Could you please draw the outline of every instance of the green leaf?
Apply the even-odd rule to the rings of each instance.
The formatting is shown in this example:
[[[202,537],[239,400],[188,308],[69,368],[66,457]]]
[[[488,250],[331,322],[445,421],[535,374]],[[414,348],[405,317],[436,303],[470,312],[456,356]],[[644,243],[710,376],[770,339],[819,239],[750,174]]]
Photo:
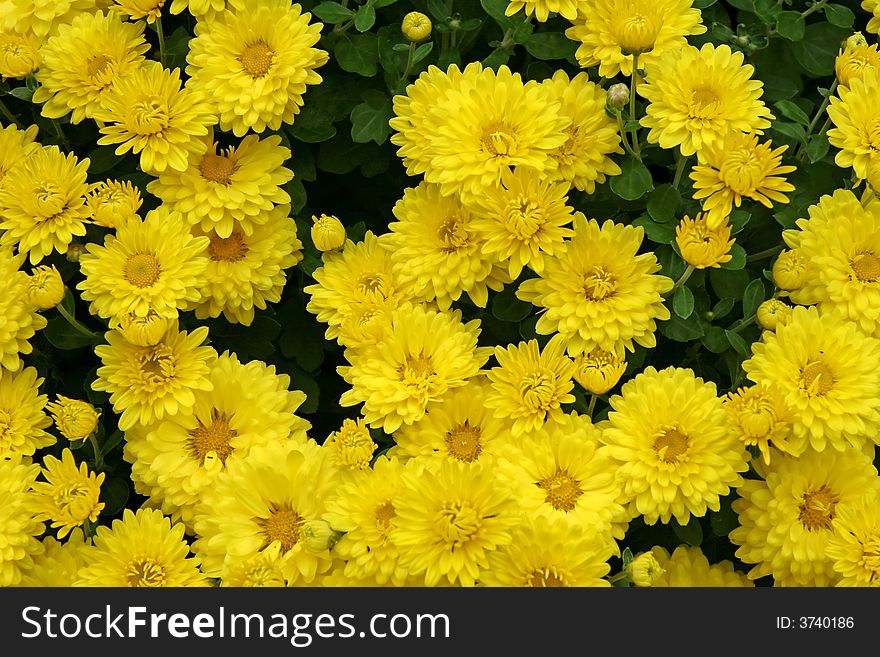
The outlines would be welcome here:
[[[32,98],[35,91],[27,87],[17,87],[9,91],[9,94],[19,99],[23,100],[27,102],[32,102]]]
[[[703,531],[699,519],[692,515],[687,525],[681,525],[674,519],[671,520],[670,525],[676,537],[683,542],[693,547],[699,547],[703,540]]]
[[[749,274],[743,269],[734,271],[729,270],[712,268],[709,273],[709,278],[712,288],[719,298],[730,298],[738,300],[742,298],[744,291],[750,280]]]
[[[510,51],[506,49],[497,48],[481,61],[482,65],[487,68],[496,68],[506,64],[510,56]]]
[[[76,330],[63,317],[56,317],[48,319],[47,326],[41,331],[48,341],[55,347],[62,350],[72,350],[84,348],[93,344],[93,340]]]
[[[413,56],[413,65],[417,64],[423,60],[433,51],[434,41],[429,41],[418,46],[415,50]]]
[[[676,290],[672,301],[673,311],[681,318],[686,320],[692,315],[694,308],[694,296],[690,289],[685,284]]]
[[[752,216],[750,212],[741,209],[737,209],[732,211],[729,218],[731,226],[731,231],[733,235],[735,235],[742,231],[749,222]]]
[[[512,286],[509,286],[493,297],[491,304],[491,311],[493,316],[500,320],[511,322],[520,322],[530,315],[534,308],[531,303],[522,301],[515,296]]]
[[[738,353],[744,357],[749,356],[750,352],[748,344],[746,342],[739,334],[726,329],[725,334],[729,343],[736,351]]]
[[[821,22],[811,24],[806,27],[804,39],[793,44],[791,48],[796,59],[805,72],[814,77],[821,77],[833,75],[835,60],[841,43],[849,34],[849,30],[827,23]]]
[[[800,41],[804,38],[806,25],[805,21],[799,12],[789,11],[784,11],[778,16],[776,28],[778,34],[787,40],[795,42]]]
[[[738,515],[733,510],[729,501],[722,499],[719,511],[710,513],[709,517],[709,521],[712,532],[719,537],[725,537],[735,528],[739,525]]]
[[[743,317],[749,317],[756,313],[758,306],[764,301],[765,291],[763,283],[759,277],[748,284],[743,295]]]
[[[729,252],[731,256],[731,260],[721,265],[721,268],[729,270],[740,270],[745,267],[747,255],[743,247],[736,243],[731,248]]]
[[[754,13],[754,5],[753,0],[728,0],[728,4],[729,4],[745,12]]]
[[[726,297],[721,299],[713,306],[712,311],[715,319],[721,319],[727,316],[733,309],[736,302],[734,298],[730,297]]]
[[[780,133],[793,139],[797,142],[802,143],[806,138],[806,133],[804,129],[801,125],[778,120],[773,122],[772,128]]]
[[[427,0],[427,7],[428,11],[435,20],[441,22],[445,22],[449,15],[446,5],[444,0]]]
[[[123,159],[124,155],[116,155],[115,147],[111,146],[99,146],[88,154],[89,163],[88,170],[89,174],[101,174],[110,170],[114,167]]]
[[[676,221],[676,214],[681,198],[680,193],[670,184],[665,184],[657,187],[649,196],[647,202],[647,212],[655,221],[663,223],[668,223]]]
[[[378,68],[378,37],[374,34],[360,34],[356,35],[342,34],[336,44],[334,50],[334,54],[338,64],[344,71],[356,73],[365,77],[371,77],[377,74]]]
[[[818,134],[810,137],[805,150],[807,156],[811,163],[815,163],[822,159],[828,154],[830,147],[826,134]]]
[[[330,24],[338,24],[350,19],[354,16],[354,12],[350,9],[345,7],[337,2],[320,2],[311,12],[324,22]]]
[[[787,118],[806,127],[810,125],[810,117],[801,108],[792,101],[788,100],[782,100],[775,103],[775,107]]]
[[[647,215],[641,215],[631,222],[631,226],[642,227],[648,240],[658,244],[669,244],[673,242],[675,238],[674,227],[668,224],[663,224],[655,222]]]
[[[508,0],[480,0],[480,3],[484,10],[500,25],[505,28],[514,26],[514,20],[510,17],[505,16],[505,12],[509,4]]]
[[[351,136],[353,141],[357,143],[366,143],[372,141],[379,145],[386,141],[391,131],[388,121],[393,117],[392,99],[386,95],[382,94],[383,98],[379,102],[374,98],[361,103],[352,110],[351,117]]]
[[[700,324],[696,321],[696,317],[692,316],[687,321],[673,314],[669,320],[663,321],[658,324],[658,328],[661,333],[672,340],[679,342],[689,342],[696,339],[701,338],[704,332]]]
[[[775,0],[753,0],[755,11],[755,13],[764,24],[768,26],[774,24],[777,18],[782,11],[781,5]]]
[[[728,349],[729,343],[727,339],[723,328],[717,326],[713,326],[706,330],[705,334],[701,339],[702,344],[712,353],[722,353]]]
[[[379,9],[393,4],[398,0],[373,0],[372,4],[375,9]]]
[[[706,9],[711,6],[715,4],[718,0],[694,0],[692,7],[699,9]]]
[[[577,48],[577,44],[560,32],[542,32],[532,34],[524,44],[527,52],[536,59],[547,60],[567,59],[573,55]]]
[[[625,200],[632,201],[641,198],[644,194],[653,189],[653,184],[651,173],[643,163],[633,158],[627,158],[621,166],[622,173],[611,178],[610,185],[611,189],[616,195]]]
[[[376,13],[372,4],[363,4],[356,12],[354,20],[354,27],[360,32],[365,32],[372,28],[376,20]]]
[[[105,480],[101,487],[99,499],[105,505],[101,512],[101,516],[113,516],[120,512],[125,506],[128,501],[130,493],[129,480],[119,477],[110,477]]]
[[[828,22],[835,26],[846,28],[852,28],[855,20],[855,14],[846,6],[834,4],[829,4],[824,7],[824,12]]]

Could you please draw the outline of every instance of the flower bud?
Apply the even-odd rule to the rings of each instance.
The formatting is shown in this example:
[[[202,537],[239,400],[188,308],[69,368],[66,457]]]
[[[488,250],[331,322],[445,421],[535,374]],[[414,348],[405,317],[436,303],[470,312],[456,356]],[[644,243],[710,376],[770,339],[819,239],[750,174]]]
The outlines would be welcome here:
[[[172,318],[161,317],[151,309],[145,317],[139,317],[130,312],[110,321],[110,327],[118,330],[128,342],[135,345],[145,347],[158,344],[176,320]]]
[[[581,354],[574,359],[576,367],[574,375],[575,380],[587,391],[596,395],[604,394],[616,385],[626,369],[626,364],[623,358],[615,354],[599,349],[595,349],[588,353]]]
[[[57,394],[56,401],[48,403],[46,407],[52,417],[59,432],[71,442],[85,440],[96,430],[100,415],[93,406],[87,402],[68,398]]]
[[[628,577],[635,586],[642,587],[652,586],[654,582],[664,575],[666,571],[662,567],[651,551],[637,555],[628,565],[627,570]]]
[[[731,239],[732,228],[728,219],[724,219],[722,225],[710,230],[707,215],[703,213],[697,213],[696,218],[690,219],[686,214],[676,228],[676,243],[683,259],[686,263],[698,269],[711,268],[716,268],[732,259],[730,251],[736,239]]]
[[[311,237],[314,244],[319,251],[324,252],[333,251],[342,248],[346,240],[346,233],[345,228],[339,219],[332,215],[321,214],[320,217],[312,216],[313,224],[311,230]]]
[[[73,242],[73,243],[69,244],[66,253],[66,259],[70,262],[79,262],[80,258],[86,251],[85,245]]]
[[[304,523],[300,530],[304,546],[309,552],[316,553],[322,552],[331,548],[338,538],[336,533],[326,521],[322,520],[311,520]]]
[[[770,299],[761,303],[756,312],[756,316],[758,323],[764,330],[775,331],[777,326],[786,324],[791,315],[792,311],[792,307],[777,299]]]
[[[607,90],[606,105],[613,110],[621,110],[626,107],[630,99],[630,91],[628,85],[621,83],[615,83]]]
[[[86,198],[86,204],[91,214],[92,221],[99,226],[114,229],[133,218],[137,218],[137,214],[142,202],[139,190],[129,181],[123,182],[112,180],[108,180],[92,184]]]
[[[18,34],[12,31],[2,31],[0,35],[0,78],[7,78],[22,79],[37,70],[41,63],[39,39],[30,34]]]
[[[29,302],[39,310],[45,310],[57,306],[63,299],[65,295],[65,286],[57,269],[53,266],[36,266],[28,277],[26,291]]]
[[[432,30],[432,26],[430,18],[424,14],[419,12],[410,12],[404,16],[401,28],[402,32],[406,38],[412,42],[417,43],[423,41],[429,37]]]
[[[783,290],[797,290],[803,286],[807,277],[807,270],[806,263],[798,251],[796,250],[785,250],[780,253],[773,265],[772,270],[773,281],[777,287]]]

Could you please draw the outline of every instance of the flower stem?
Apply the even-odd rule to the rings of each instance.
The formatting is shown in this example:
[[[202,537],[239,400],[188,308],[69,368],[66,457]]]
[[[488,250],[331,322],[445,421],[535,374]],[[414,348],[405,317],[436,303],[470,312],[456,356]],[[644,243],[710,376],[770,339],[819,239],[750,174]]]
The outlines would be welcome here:
[[[597,400],[597,395],[591,393],[591,396],[587,411],[587,415],[592,419],[596,404]]]
[[[88,337],[91,339],[97,339],[97,334],[88,329],[88,328],[78,321],[66,310],[62,304],[55,306],[64,319],[76,330],[83,335]]]
[[[681,276],[675,283],[671,291],[673,292],[686,283],[692,274],[695,270],[695,266],[688,264],[686,269]]]
[[[677,190],[679,186],[686,164],[690,156],[680,156],[676,169],[673,181],[673,188]]]
[[[639,53],[634,53],[632,70],[630,94],[630,114],[629,118],[632,123],[636,120],[636,101],[638,77],[638,65]],[[640,148],[638,134],[638,126],[633,131],[632,141],[633,143],[632,147],[636,157],[641,160]]]
[[[729,329],[731,332],[738,333],[752,324],[756,321],[756,314],[753,314],[749,317],[741,320]]]
[[[415,48],[415,43],[410,41],[409,47],[407,53],[407,62],[403,73],[400,80],[408,80],[409,73],[412,68]]]
[[[781,252],[785,248],[784,245],[778,245],[772,248],[747,256],[747,262],[751,262],[765,258],[774,256]]]
[[[839,82],[835,79],[828,91],[828,93],[823,100],[810,122],[807,129],[805,137],[794,156],[801,159],[807,144],[819,120],[825,111],[830,102],[831,97],[835,91]],[[825,124],[818,134],[821,134],[827,127],[827,123],[830,122],[830,117],[828,117]]]
[[[18,120],[11,112],[2,100],[0,100],[0,112],[13,124],[20,129],[24,129],[22,125]]]
[[[638,159],[638,157],[630,146],[621,111],[617,109],[616,113],[622,144],[626,152],[634,158]]]
[[[161,15],[156,19],[156,29],[158,38],[159,46],[159,54],[160,62],[164,68],[166,65],[166,61],[165,42],[163,29]]]
[[[95,458],[95,470],[102,470],[104,466],[103,455],[97,441],[96,435],[97,431],[93,431],[89,436],[88,439],[93,449],[94,454]]]

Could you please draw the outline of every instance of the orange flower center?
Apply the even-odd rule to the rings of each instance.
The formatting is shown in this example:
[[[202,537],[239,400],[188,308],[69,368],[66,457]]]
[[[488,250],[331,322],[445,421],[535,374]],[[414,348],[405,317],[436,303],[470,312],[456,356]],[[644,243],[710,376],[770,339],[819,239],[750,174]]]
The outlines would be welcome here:
[[[240,57],[238,58],[245,72],[254,79],[260,78],[266,75],[270,68],[273,61],[274,54],[266,42],[261,39],[248,45]]]
[[[815,361],[808,364],[802,371],[801,379],[803,387],[808,396],[822,396],[828,393],[834,385],[835,379],[831,370],[823,362]]]
[[[601,266],[595,266],[583,276],[583,290],[587,300],[600,301],[613,296],[616,287],[614,277]]]
[[[851,265],[856,278],[862,282],[877,282],[880,278],[880,259],[872,253],[864,253],[858,255],[852,260]]]
[[[142,253],[130,256],[125,266],[124,275],[129,283],[139,288],[144,288],[152,286],[158,280],[160,273],[160,268],[158,260],[152,254]]]
[[[306,520],[290,507],[271,504],[269,517],[258,521],[266,538],[264,548],[276,541],[280,541],[282,553],[286,553],[297,544],[301,537],[301,529]]]
[[[675,429],[668,429],[655,439],[653,447],[659,458],[666,463],[675,463],[679,461],[681,456],[685,454],[688,448],[688,439],[686,435]]]
[[[378,506],[375,511],[376,523],[381,530],[385,530],[389,529],[391,519],[395,517],[396,513],[392,502],[389,500]]]
[[[568,512],[574,509],[578,499],[583,495],[580,485],[580,481],[573,478],[564,469],[558,468],[552,476],[536,483],[538,487],[546,491],[545,501],[557,510]]]
[[[211,260],[216,261],[236,262],[244,259],[249,251],[249,249],[244,240],[242,233],[236,230],[229,237],[223,238],[219,237],[216,233],[211,233],[208,251]]]
[[[493,157],[512,155],[516,153],[517,141],[515,135],[511,134],[505,126],[497,126],[485,130],[482,139],[482,148]]]
[[[189,445],[199,463],[203,463],[209,452],[213,451],[223,463],[233,451],[230,441],[237,436],[239,432],[229,427],[229,416],[212,408],[210,422],[207,426],[200,422],[197,427],[189,432],[190,438]]]
[[[90,57],[87,61],[87,73],[88,77],[93,78],[103,72],[110,63],[112,63],[112,59],[104,55],[97,55]]]
[[[446,445],[449,452],[452,456],[460,461],[468,463],[475,461],[480,455],[482,451],[481,440],[481,429],[477,426],[471,426],[467,420],[466,421],[447,432],[445,439]]]
[[[817,490],[805,493],[799,508],[799,520],[805,528],[811,531],[819,529],[828,530],[832,528],[832,522],[835,516],[835,508],[840,499],[839,495],[835,494],[827,485],[823,485]]]
[[[529,576],[526,584],[530,587],[564,587],[567,585],[564,577],[560,575],[554,566],[546,566],[548,567],[539,568],[533,571]]]
[[[130,587],[161,587],[165,585],[166,581],[166,571],[163,565],[155,562],[151,557],[144,557],[129,562],[126,571],[126,579]]]
[[[203,178],[211,182],[217,183],[228,186],[231,182],[231,175],[236,171],[236,165],[234,160],[230,157],[209,152],[205,154],[200,163],[198,168]]]

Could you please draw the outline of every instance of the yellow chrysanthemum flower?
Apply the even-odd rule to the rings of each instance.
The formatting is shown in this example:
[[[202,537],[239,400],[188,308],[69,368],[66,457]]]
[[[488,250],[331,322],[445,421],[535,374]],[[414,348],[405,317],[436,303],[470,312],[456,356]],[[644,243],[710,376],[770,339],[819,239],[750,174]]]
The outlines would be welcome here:
[[[877,76],[880,72],[880,55],[877,44],[868,44],[864,37],[859,31],[848,38],[835,59],[835,71],[838,82],[844,86],[849,86],[851,80],[868,76]]]
[[[46,455],[43,460],[42,474],[46,481],[37,481],[32,484],[30,498],[35,519],[50,522],[53,529],[58,528],[57,537],[61,540],[69,533],[87,521],[96,522],[105,505],[99,498],[105,473],[96,474],[89,471],[85,461],[77,464],[70,449],[64,448],[60,460],[51,455]]]
[[[730,531],[729,540],[737,547],[736,556],[747,564],[755,564],[747,575],[752,580],[771,575],[776,586],[830,586],[841,580],[842,574],[834,569],[834,561],[827,553],[828,542],[839,532],[839,517],[857,509],[865,497],[880,490],[880,478],[869,457],[860,449],[849,448],[843,451],[827,450],[821,453],[811,449],[796,457],[781,455],[773,460],[764,473],[764,480],[748,479],[738,488],[739,498],[733,501],[733,509],[739,517],[739,526]]]
[[[743,482],[742,473],[748,469],[748,452],[732,430],[714,383],[696,376],[692,370],[672,367],[659,371],[651,366],[622,386],[621,393],[610,398],[609,424],[600,437],[606,445],[608,455],[617,466],[614,470],[621,489],[621,500],[633,514],[642,514],[647,524],[668,523],[673,517],[680,525],[686,525],[692,517],[702,517],[710,510],[720,510],[720,499]]]
[[[129,20],[136,21],[145,17],[147,23],[153,23],[161,17],[162,8],[164,7],[166,0],[113,0],[110,9]]]
[[[47,310],[55,307],[63,300],[66,290],[65,285],[57,268],[53,266],[44,266],[34,267],[28,277],[26,291],[28,301],[39,310]]]
[[[517,297],[543,309],[536,325],[537,332],[544,335],[559,332],[565,339],[568,353],[574,356],[598,348],[611,352],[634,349],[634,342],[650,348],[655,346],[656,320],[667,320],[670,316],[662,295],[671,290],[674,282],[669,278],[658,274],[660,266],[653,252],[639,253],[644,235],[643,228],[617,224],[608,219],[600,226],[596,220],[588,220],[578,211],[574,220],[575,237],[568,242],[564,251],[552,257],[545,258],[545,266],[539,277],[523,281],[516,293]]]
[[[526,516],[521,524],[512,533],[512,542],[489,554],[489,567],[482,572],[479,583],[484,586],[505,587],[606,587],[611,585],[605,577],[610,571],[609,559],[613,556],[611,547],[606,541],[598,540],[586,528],[541,517]]]
[[[129,181],[108,180],[92,184],[86,198],[86,205],[91,213],[90,218],[93,223],[106,228],[115,229],[132,219],[137,218],[142,201],[139,189]]]
[[[777,389],[762,385],[756,385],[748,387],[741,387],[735,392],[729,392],[722,398],[736,436],[748,447],[757,447],[765,464],[770,464],[771,446],[786,453],[794,453],[787,441],[793,419],[791,410],[789,409],[781,392]]]
[[[186,71],[189,76],[188,87],[205,91],[215,115],[219,116],[220,128],[241,137],[250,129],[259,134],[267,129],[278,130],[282,123],[292,124],[302,105],[307,86],[323,82],[316,70],[328,61],[329,53],[314,47],[320,39],[322,26],[320,22],[310,23],[311,14],[302,12],[302,7],[287,0],[239,0],[232,10],[217,13],[212,20],[196,21],[195,38],[190,41]]]
[[[766,330],[775,331],[778,326],[786,323],[791,318],[792,307],[777,298],[771,298],[761,303],[756,312],[756,320],[760,327]]]
[[[159,316],[156,312],[150,309],[145,317],[141,317],[129,312],[110,319],[109,328],[117,330],[125,340],[136,346],[148,347],[158,344],[171,327],[176,323],[177,319],[168,318]]]
[[[363,402],[362,416],[371,427],[382,427],[386,433],[393,433],[403,424],[410,424],[422,418],[428,403],[438,399],[449,390],[465,385],[468,379],[476,375],[491,355],[491,347],[476,347],[481,326],[478,319],[463,324],[460,311],[441,313],[418,306],[405,305],[392,312],[386,337],[375,344],[345,353],[351,366],[338,366],[337,370],[352,387],[340,396],[341,406],[353,406]]]
[[[312,215],[312,225],[310,229],[310,236],[316,249],[321,252],[335,251],[342,248],[345,244],[347,237],[345,227],[336,215],[321,214],[320,216]]]
[[[36,264],[54,252],[65,253],[74,236],[84,236],[89,212],[85,205],[85,196],[88,190],[86,179],[90,162],[87,157],[81,161],[73,154],[65,154],[56,146],[44,146],[34,151],[4,176],[0,188],[0,245],[7,246],[16,245],[19,253],[28,253],[30,262]]]
[[[121,519],[114,519],[111,526],[98,525],[93,546],[84,548],[84,560],[86,564],[80,571],[74,586],[93,587],[177,587],[210,586],[209,580],[199,569],[199,558],[189,556],[190,549],[185,539],[185,527],[179,523],[174,524],[158,510],[142,508],[136,511],[125,509]]]
[[[522,9],[527,17],[534,15],[539,22],[547,22],[550,12],[557,13],[568,20],[572,20],[576,19],[578,6],[584,4],[578,0],[510,0],[505,12],[505,16],[512,16]]]
[[[526,167],[517,167],[514,171],[503,170],[499,185],[486,189],[468,205],[476,217],[472,224],[478,241],[478,250],[488,258],[501,261],[511,281],[516,279],[526,266],[539,273],[543,270],[544,258],[558,253],[565,249],[565,239],[574,235],[574,231],[567,227],[573,220],[573,208],[567,205],[569,183],[551,181],[536,170]]]
[[[126,433],[124,459],[132,465],[132,477],[137,491],[150,497],[151,504],[192,529],[196,508],[204,493],[229,463],[246,457],[253,446],[290,441],[305,442],[310,423],[294,414],[307,397],[299,390],[290,390],[289,375],[276,373],[275,367],[258,361],[242,364],[235,355],[224,353],[211,363],[208,378],[210,389],[196,389],[192,407],[148,426],[136,427]]]
[[[565,71],[559,70],[541,84],[561,99],[560,112],[571,119],[571,124],[563,130],[568,139],[549,155],[557,162],[556,178],[570,182],[574,188],[592,195],[596,185],[604,183],[607,177],[621,174],[621,168],[611,159],[610,154],[624,154],[617,124],[605,111],[606,91],[600,86],[590,80],[586,72],[579,73],[570,79]]]
[[[482,375],[469,379],[465,386],[457,388],[427,405],[424,417],[411,425],[404,425],[394,434],[395,446],[390,449],[388,454],[404,461],[417,457],[430,468],[430,461],[454,460],[475,465],[494,461],[509,437],[510,421],[497,418],[485,402],[491,390],[487,381]]]
[[[47,401],[47,396],[38,392],[44,381],[33,367],[27,367],[17,373],[0,367],[0,460],[29,460],[38,449],[54,444],[57,439],[44,430],[53,423],[44,411]]]
[[[41,148],[39,143],[35,142],[38,131],[38,125],[30,125],[24,130],[20,130],[14,125],[4,125],[0,124],[0,183],[2,183],[8,173],[13,170],[30,155]]]
[[[40,49],[41,45],[40,40],[29,34],[19,34],[12,31],[0,30],[0,78],[22,79],[35,72],[39,67],[41,63]]]
[[[867,24],[866,29],[869,33],[880,34],[880,0],[862,0],[860,7],[871,15],[871,16]]]
[[[830,448],[840,451],[850,445],[861,447],[868,441],[880,442],[880,397],[876,394],[880,386],[880,341],[861,332],[856,325],[832,315],[822,314],[814,307],[794,307],[791,319],[774,333],[766,332],[762,341],[752,343],[752,356],[741,364],[750,381],[776,388],[784,395],[785,403],[793,412],[792,433],[788,444],[796,455],[810,446],[818,452]]]
[[[85,278],[77,286],[84,301],[90,302],[90,312],[104,318],[118,317],[128,313],[145,317],[151,310],[161,317],[176,318],[178,312],[199,299],[209,261],[207,251],[210,241],[207,237],[191,235],[189,228],[179,213],[171,212],[161,206],[147,214],[145,220],[133,219],[119,226],[116,233],[105,236],[103,245],[89,243],[80,259],[80,268]]]
[[[277,134],[261,139],[255,135],[248,135],[239,144],[219,151],[210,133],[201,148],[190,155],[188,168],[184,172],[169,171],[147,184],[147,190],[161,200],[171,210],[179,211],[190,225],[200,227],[204,232],[215,231],[220,237],[228,238],[236,227],[250,235],[256,227],[267,222],[274,206],[290,204],[290,195],[281,187],[293,178],[293,172],[282,165],[291,158],[290,149],[281,145],[281,139]]]
[[[835,154],[835,163],[842,168],[852,168],[858,179],[867,179],[876,190],[880,181],[877,175],[880,159],[877,154],[876,146],[880,137],[880,109],[875,101],[880,87],[880,77],[870,76],[852,79],[848,86],[839,86],[837,96],[831,96],[827,113],[833,125],[827,132],[829,143],[840,150]]]
[[[249,234],[236,225],[228,237],[222,237],[213,231],[206,233],[209,243],[207,247],[208,263],[205,273],[205,283],[199,290],[199,298],[187,304],[186,309],[194,309],[197,319],[217,317],[222,313],[229,322],[251,326],[256,309],[267,309],[267,304],[279,302],[287,279],[286,271],[303,260],[302,243],[298,238],[296,222],[290,215],[290,205],[279,205],[264,214],[264,222],[253,226]],[[201,230],[195,229],[194,234],[201,234]]]
[[[829,311],[856,322],[864,333],[880,338],[880,202],[873,200],[864,204],[849,190],[840,189],[829,195],[821,196],[819,202],[808,208],[808,218],[797,219],[797,230],[783,230],[783,239],[806,263],[809,274],[798,288],[790,293],[791,301],[801,304],[818,304],[823,313]]]
[[[798,290],[806,284],[813,277],[808,270],[808,260],[800,254],[798,249],[793,250],[783,250],[775,260],[772,267],[773,282],[779,289],[791,292]],[[783,230],[783,239],[792,234]],[[809,303],[816,303],[815,299]]]
[[[328,325],[325,335],[328,340],[339,339],[343,344],[347,344],[342,327],[348,318],[357,317],[354,311],[359,310],[361,315],[367,310],[374,312],[385,310],[391,311],[412,297],[410,291],[399,279],[395,272],[390,251],[385,246],[387,240],[378,238],[368,230],[362,242],[347,241],[342,251],[324,254],[324,264],[311,274],[316,283],[304,287],[304,292],[308,294],[307,310],[317,316],[317,320]]]
[[[399,551],[399,564],[414,576],[424,577],[424,586],[443,584],[474,586],[488,567],[488,556],[493,550],[512,541],[511,531],[517,523],[517,511],[513,499],[496,478],[493,468],[477,467],[446,459],[435,469],[422,468],[417,461],[410,461],[401,473],[402,485],[394,505],[395,514],[391,519],[391,539]]]
[[[94,119],[108,123],[99,129],[103,136],[98,139],[98,145],[117,145],[115,153],[120,156],[130,151],[139,156],[141,169],[149,174],[160,174],[167,169],[182,171],[187,170],[189,154],[200,150],[203,146],[202,138],[208,134],[208,128],[217,121],[202,93],[188,88],[181,88],[180,70],[176,68],[170,71],[157,62],[147,62],[130,74],[115,81],[103,97],[101,107],[94,112]]]
[[[114,82],[130,74],[142,66],[145,61],[144,55],[150,48],[144,37],[144,25],[140,23],[124,23],[112,12],[80,13],[68,24],[61,25],[56,33],[41,48],[42,63],[36,76],[39,86],[34,92],[33,103],[43,103],[41,113],[46,117],[56,119],[71,113],[70,122],[76,124],[85,119],[95,117]]]
[[[309,584],[332,567],[330,549],[310,550],[305,544],[303,528],[306,523],[322,519],[327,497],[336,485],[336,470],[326,459],[327,453],[313,442],[285,441],[252,448],[247,459],[237,459],[231,462],[204,493],[195,522],[197,537],[192,549],[203,559],[203,569],[206,574],[223,579],[243,562],[276,545],[280,546],[279,565],[288,585],[299,583]]]
[[[21,34],[31,34],[38,38],[42,39],[56,31],[58,27],[71,21],[80,13],[93,11],[96,7],[96,0],[4,0],[0,14],[0,29],[15,31]]]
[[[50,535],[46,535],[42,540],[42,551],[33,556],[33,566],[22,574],[20,585],[26,587],[72,587],[77,580],[79,570],[86,565],[85,559],[86,547],[91,544],[84,541],[82,529],[74,529],[63,544]]]
[[[220,587],[283,587],[287,586],[279,557],[281,553],[281,542],[275,542],[264,550],[249,558],[236,561],[230,565],[220,583]]]
[[[557,334],[541,349],[536,339],[506,347],[496,346],[493,351],[498,364],[487,373],[492,388],[484,401],[499,419],[512,420],[511,435],[516,437],[540,428],[546,424],[564,421],[565,414],[560,405],[575,402],[575,397],[571,392],[574,387],[573,376],[575,368],[574,362],[565,355],[565,341]]]
[[[170,14],[179,14],[188,9],[190,14],[198,19],[210,19],[218,13],[224,11],[232,4],[236,4],[236,0],[172,0],[170,7]]]
[[[361,418],[353,419],[344,419],[340,429],[331,433],[323,443],[323,447],[329,451],[331,460],[339,469],[341,474],[369,469],[373,455],[378,446],[373,440],[365,421]]]
[[[635,587],[647,587],[652,585],[666,572],[652,552],[646,552],[635,555],[623,570],[623,574]]]
[[[333,549],[334,553],[346,561],[344,571],[346,576],[359,579],[373,579],[378,586],[388,585],[402,586],[409,576],[408,570],[401,565],[397,546],[390,540],[391,521],[396,515],[396,505],[401,489],[402,461],[380,455],[373,468],[357,473],[341,485],[336,494],[327,502],[327,511],[323,516],[333,529],[344,533]]]
[[[716,228],[722,225],[735,207],[740,207],[743,198],[754,200],[769,208],[775,203],[787,204],[790,199],[782,192],[792,192],[796,188],[782,176],[796,170],[796,166],[782,165],[782,154],[788,149],[787,144],[772,150],[770,140],[759,144],[757,135],[733,131],[726,136],[706,144],[698,151],[700,163],[694,166],[689,176],[694,182],[694,198],[701,201],[709,228]]]
[[[464,207],[457,196],[442,196],[438,185],[422,182],[418,186],[405,189],[403,197],[391,209],[397,221],[389,223],[389,232],[384,238],[392,259],[395,275],[402,284],[410,288],[415,299],[436,302],[442,310],[446,310],[465,293],[478,307],[486,307],[489,289],[499,291],[510,282],[495,253],[481,238],[474,215]]]
[[[581,42],[575,54],[582,68],[589,68],[599,63],[599,75],[610,79],[619,73],[629,76],[633,73],[633,53],[639,53],[639,69],[655,65],[664,53],[679,50],[687,45],[686,37],[706,33],[706,28],[701,22],[701,10],[692,7],[692,0],[600,0],[577,3],[578,15],[572,19],[573,26],[567,29],[564,34],[574,41]]]
[[[566,521],[570,526],[584,528],[594,535],[594,541],[608,543],[616,554],[617,548],[614,539],[622,539],[631,516],[618,500],[620,493],[614,477],[614,466],[605,449],[600,446],[600,430],[585,416],[569,413],[560,423],[532,433],[514,442],[509,442],[499,461],[498,477],[512,493],[526,517],[547,516],[554,522]]]
[[[0,368],[11,371],[18,371],[22,365],[20,354],[30,354],[34,350],[29,341],[36,333],[47,325],[47,321],[29,301],[27,295],[28,275],[19,269],[25,256],[21,254],[14,256],[8,248],[0,247],[0,316],[3,320],[0,324]]]
[[[754,66],[743,63],[744,55],[740,51],[732,52],[729,46],[706,43],[700,49],[690,46],[672,49],[666,53],[648,69],[646,83],[638,86],[638,92],[649,101],[645,115],[640,121],[641,125],[650,128],[647,140],[667,149],[680,147],[682,155],[691,155],[722,139],[731,131],[762,134],[774,117],[760,99],[763,89],[763,81],[752,79]]]
[[[832,561],[834,569],[840,576],[836,586],[880,586],[880,505],[877,493],[866,497],[860,504],[837,509],[835,533],[828,537],[826,548],[826,556]]]
[[[21,582],[23,573],[33,569],[33,557],[42,552],[42,545],[37,538],[44,533],[44,524],[34,517],[29,504],[30,500],[28,490],[40,471],[39,465],[0,458],[0,539],[0,583],[0,587],[18,586]]]
[[[46,403],[46,408],[49,412],[59,433],[70,441],[75,442],[87,439],[96,430],[101,414],[89,403],[82,400],[72,399],[57,393],[55,402]]]
[[[732,259],[730,251],[736,239],[731,239],[731,227],[726,214],[722,219],[720,223],[710,229],[708,214],[700,212],[692,219],[686,214],[676,227],[676,243],[683,260],[689,265],[698,269],[711,268],[716,268]]]
[[[155,421],[189,411],[195,403],[195,391],[210,390],[213,385],[209,377],[210,364],[218,355],[212,346],[201,346],[208,334],[208,327],[199,327],[190,332],[178,332],[176,325],[170,328],[161,342],[153,346],[141,347],[127,342],[118,331],[108,331],[105,335],[108,344],[95,347],[95,352],[102,362],[97,371],[97,379],[90,384],[94,390],[108,392],[115,412],[120,413],[119,430],[127,431],[137,424],[147,425]]]
[[[654,546],[649,553],[655,558],[664,572],[651,583],[655,587],[751,587],[755,585],[743,574],[735,569],[733,562],[726,560],[711,564],[699,547],[682,545],[675,548],[671,555],[663,546]]]
[[[624,374],[627,366],[622,350],[615,352],[608,352],[595,347],[593,350],[580,354],[574,358],[575,368],[573,378],[582,387],[593,395],[603,395],[613,388]]]

